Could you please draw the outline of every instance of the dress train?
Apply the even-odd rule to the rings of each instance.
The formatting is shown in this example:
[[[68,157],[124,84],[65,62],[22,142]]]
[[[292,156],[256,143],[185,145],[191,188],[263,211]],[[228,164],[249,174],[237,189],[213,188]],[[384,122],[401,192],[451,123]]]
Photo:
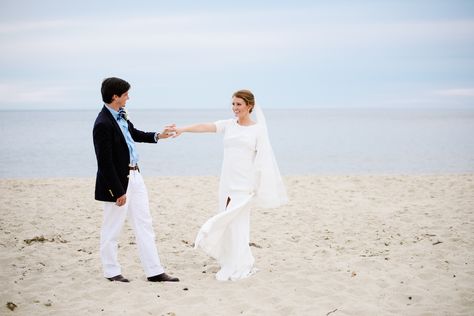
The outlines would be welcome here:
[[[255,261],[249,246],[250,210],[254,194],[236,194],[231,196],[231,200],[225,211],[223,211],[210,218],[201,228],[197,235],[195,242],[195,248],[201,247],[207,254],[216,259],[222,268],[216,275],[216,279],[221,281],[242,279],[251,275],[257,271],[253,266]]]

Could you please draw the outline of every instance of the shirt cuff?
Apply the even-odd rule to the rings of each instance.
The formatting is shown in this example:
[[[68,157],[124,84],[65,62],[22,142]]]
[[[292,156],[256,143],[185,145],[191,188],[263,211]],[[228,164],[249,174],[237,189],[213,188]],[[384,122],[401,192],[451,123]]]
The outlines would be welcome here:
[[[157,143],[159,139],[159,134],[161,134],[157,132],[157,134],[156,132],[154,138],[156,143]]]

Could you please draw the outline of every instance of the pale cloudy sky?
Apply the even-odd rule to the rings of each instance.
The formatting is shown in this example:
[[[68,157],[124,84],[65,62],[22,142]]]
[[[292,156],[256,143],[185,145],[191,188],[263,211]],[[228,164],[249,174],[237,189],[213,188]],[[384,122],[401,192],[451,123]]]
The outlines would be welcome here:
[[[240,88],[252,89],[261,104],[269,108],[358,107],[417,107],[474,108],[474,1],[447,0],[313,1],[124,1],[0,0],[0,109],[96,109],[101,106],[100,87],[103,78],[118,75],[131,83],[129,106],[137,108],[221,108],[229,105],[231,93]]]

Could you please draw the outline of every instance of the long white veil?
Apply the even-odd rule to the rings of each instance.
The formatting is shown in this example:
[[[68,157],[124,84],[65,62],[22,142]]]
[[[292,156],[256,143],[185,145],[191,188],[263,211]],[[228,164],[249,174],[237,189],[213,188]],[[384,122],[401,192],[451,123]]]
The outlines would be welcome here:
[[[261,108],[258,104],[255,104],[254,109],[257,123],[261,126],[261,132],[257,141],[257,152],[255,160],[256,172],[256,206],[264,208],[274,208],[286,204],[288,201],[286,190],[277,164],[269,138],[265,117]]]

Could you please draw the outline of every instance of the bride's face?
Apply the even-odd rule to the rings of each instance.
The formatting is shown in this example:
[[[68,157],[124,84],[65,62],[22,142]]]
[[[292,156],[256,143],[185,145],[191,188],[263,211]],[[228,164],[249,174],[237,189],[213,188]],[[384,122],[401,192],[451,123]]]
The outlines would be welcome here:
[[[244,100],[240,98],[236,97],[233,97],[232,102],[232,109],[236,117],[241,118],[245,117],[249,115],[250,106],[246,104]]]

